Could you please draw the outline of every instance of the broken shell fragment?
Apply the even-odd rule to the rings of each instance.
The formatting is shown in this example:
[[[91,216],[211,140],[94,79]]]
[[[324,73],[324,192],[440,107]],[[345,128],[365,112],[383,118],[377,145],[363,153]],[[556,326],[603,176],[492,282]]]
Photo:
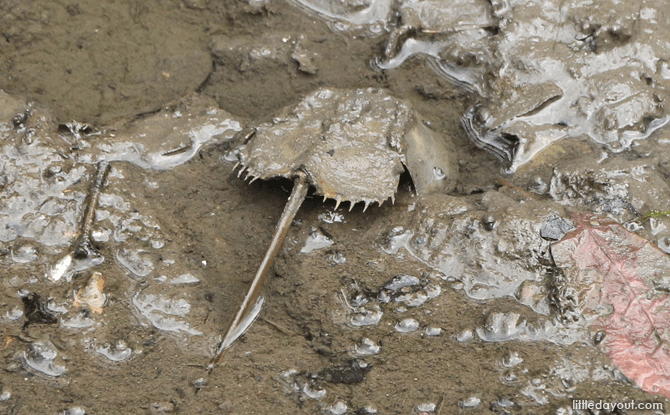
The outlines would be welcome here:
[[[85,307],[94,313],[102,314],[102,307],[106,301],[106,296],[103,291],[105,285],[106,279],[101,273],[95,272],[83,287],[75,291],[73,304],[76,308]]]

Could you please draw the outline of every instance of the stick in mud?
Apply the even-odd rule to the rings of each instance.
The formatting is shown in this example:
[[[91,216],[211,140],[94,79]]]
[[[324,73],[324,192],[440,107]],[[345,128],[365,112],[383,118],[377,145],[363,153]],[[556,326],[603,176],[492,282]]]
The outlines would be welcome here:
[[[81,234],[77,242],[73,257],[80,259],[87,258],[92,254],[97,253],[91,242],[91,230],[95,217],[95,213],[97,206],[100,193],[110,167],[109,162],[105,161],[98,162],[95,178],[91,186],[88,202],[81,226]]]
[[[95,217],[95,211],[97,206],[100,193],[110,167],[109,162],[103,161],[98,163],[95,177],[91,185],[89,196],[80,231],[80,235],[75,245],[74,250],[68,253],[62,258],[47,272],[47,276],[50,280],[55,282],[60,280],[64,275],[69,282],[72,275],[73,271],[87,269],[100,264],[104,261],[104,257],[95,249],[91,241],[91,231]],[[76,266],[73,264],[74,260],[79,260]]]

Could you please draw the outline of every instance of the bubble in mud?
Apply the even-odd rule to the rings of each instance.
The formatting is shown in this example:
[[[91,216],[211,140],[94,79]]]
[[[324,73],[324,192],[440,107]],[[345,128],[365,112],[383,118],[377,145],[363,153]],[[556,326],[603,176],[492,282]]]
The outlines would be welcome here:
[[[437,406],[433,403],[422,403],[424,404],[420,404],[416,407],[416,411],[420,413],[431,413],[435,412]]]
[[[131,208],[130,203],[126,201],[123,197],[115,194],[101,193],[99,196],[99,206],[104,207],[109,207],[119,211],[124,212],[129,211]]]
[[[162,240],[156,239],[151,239],[150,243],[152,248],[154,249],[158,249],[162,248],[165,244],[166,243]]]
[[[230,163],[235,163],[239,161],[239,148],[236,148],[231,151],[229,151],[225,153],[219,157],[219,160]]]
[[[65,303],[60,303],[60,304],[54,301],[49,301],[46,306],[47,310],[48,310],[54,314],[63,314],[67,313],[69,309]]]
[[[86,315],[88,313],[80,313],[73,318],[66,319],[61,321],[62,326],[71,329],[83,329],[91,327],[96,323]]]
[[[523,359],[519,356],[518,352],[510,352],[508,355],[503,358],[502,363],[503,366],[509,368],[516,366],[522,363]]]
[[[350,26],[347,24],[340,22],[334,22],[332,25],[333,30],[336,32],[342,32],[348,30]]]
[[[396,297],[395,302],[404,302],[407,306],[412,307],[417,307],[423,304],[429,297],[423,293],[413,293],[409,294],[403,295]],[[406,309],[403,310],[406,311]]]
[[[625,227],[629,232],[638,232],[644,229],[644,227],[638,223],[633,221],[626,224]]]
[[[37,249],[30,245],[24,245],[20,247],[12,250],[12,258],[14,262],[23,264],[32,262],[37,260]]]
[[[6,312],[6,316],[8,320],[13,321],[15,321],[19,319],[24,315],[23,311],[19,308],[18,307],[14,307],[14,308]]]
[[[2,391],[4,392],[0,393],[0,402],[4,402],[9,400],[11,397],[11,392],[7,391]]]
[[[201,282],[198,278],[191,274],[187,273],[174,278],[170,280],[170,284],[193,284]]]
[[[382,303],[385,304],[389,303],[391,300],[391,298],[388,292],[384,290],[383,290],[379,292],[377,296],[377,300]]]
[[[474,408],[478,407],[481,403],[481,399],[477,397],[473,396],[459,402],[459,406],[462,408]]]
[[[417,307],[423,304],[428,300],[437,297],[441,292],[441,288],[438,286],[434,286],[430,285],[425,287],[423,291],[415,292],[397,296],[395,299],[396,302],[403,302],[409,307]]]
[[[434,337],[440,335],[442,331],[442,329],[438,327],[426,327],[426,330],[425,328],[424,333],[428,336]]]
[[[397,291],[405,287],[412,286],[419,284],[420,280],[416,277],[409,275],[399,275],[394,277],[391,281],[384,286],[385,289],[393,291]]]
[[[335,404],[328,407],[328,411],[333,414],[336,415],[341,415],[346,413],[348,408],[348,407],[345,402],[339,401],[335,403]]]
[[[545,405],[549,403],[549,398],[546,396],[547,392],[547,386],[542,383],[540,379],[536,378],[531,381],[527,383],[525,387],[521,390],[521,394],[533,399],[540,405]]]
[[[404,319],[395,325],[394,328],[397,332],[404,333],[410,333],[416,331],[419,327],[419,322],[416,320],[412,318],[406,318],[408,319]]]
[[[153,326],[161,330],[171,332],[183,332],[192,335],[202,335],[202,332],[194,329],[185,321],[179,320],[174,317],[185,317],[190,311],[191,305],[183,299],[173,300],[158,295],[137,293],[132,300],[133,304],[141,314],[149,320]]]
[[[85,415],[87,414],[85,410],[83,408],[77,407],[71,407],[62,412],[62,415]]]
[[[664,237],[658,240],[658,247],[663,251],[668,254],[670,254],[670,238],[668,237]]]
[[[472,330],[467,329],[456,335],[455,339],[459,342],[463,343],[464,342],[470,341],[474,336],[474,334]]]
[[[29,352],[24,352],[23,356],[25,364],[28,368],[48,376],[55,377],[63,375],[66,371],[65,367],[54,364],[54,361],[57,356],[57,352],[54,346],[51,342],[47,341],[45,342],[36,342],[31,344]]]
[[[524,333],[525,325],[525,321],[519,322],[520,315],[517,313],[492,313],[487,316],[487,318],[483,328],[478,328],[477,333],[482,340],[493,341],[501,341],[510,340],[519,337],[519,335]]]
[[[350,306],[354,308],[360,307],[364,305],[369,303],[369,301],[370,301],[368,297],[362,293],[357,291],[357,292],[352,293],[354,294],[350,297]],[[353,288],[358,291],[358,287],[357,284],[352,284],[352,288]]]
[[[491,403],[491,410],[494,412],[500,412],[501,408],[504,412],[508,412],[503,408],[508,408],[517,410],[520,409],[520,405],[506,398],[501,398],[496,401]]]
[[[357,310],[356,315],[353,316],[350,321],[352,326],[358,327],[367,326],[375,326],[380,322],[384,312],[380,310],[378,306],[375,306],[373,310],[363,309]]]
[[[97,229],[92,231],[91,234],[91,238],[93,242],[100,243],[104,243],[109,241],[112,232],[108,229],[100,228],[102,229]]]
[[[294,369],[290,369],[283,372],[279,375],[279,380],[284,384],[286,393],[294,396],[302,401],[306,395],[306,397],[317,400],[322,399],[327,393],[326,389],[322,389],[315,384],[315,378],[310,375],[306,378],[304,372],[300,373]]]
[[[502,377],[502,379],[503,383],[507,384],[512,385],[516,384],[517,380],[517,377],[513,372],[509,371],[505,373],[504,373]]]
[[[142,278],[151,274],[154,268],[154,264],[147,251],[141,250],[129,250],[124,248],[117,251],[116,256],[117,261],[125,267],[134,276]]]
[[[407,245],[414,235],[413,231],[407,230],[406,231],[403,227],[399,226],[392,229],[388,234],[384,245],[382,248],[383,251],[388,254],[398,254],[399,250]]]
[[[95,350],[97,353],[114,362],[119,362],[124,361],[131,357],[132,353],[132,349],[127,347],[126,343],[120,340],[116,345],[112,346],[108,344],[104,346],[98,347]]]
[[[310,234],[305,243],[305,246],[299,251],[302,253],[309,253],[315,250],[322,249],[331,246],[334,242],[317,229],[313,228],[310,233]]]
[[[666,226],[661,219],[655,218],[650,218],[649,221],[651,232],[654,236],[668,228]]]
[[[534,178],[534,184],[530,185],[527,189],[532,193],[542,195],[546,193],[549,187],[547,183],[540,177],[539,176]]]
[[[327,391],[324,389],[313,389],[310,385],[306,383],[303,387],[302,391],[305,395],[311,399],[313,399],[317,400],[321,399],[326,395]]]
[[[381,347],[377,344],[368,338],[363,338],[359,344],[355,345],[354,350],[355,353],[360,356],[370,356],[378,354],[380,351]]]
[[[340,265],[346,263],[346,258],[341,252],[337,251],[336,252],[332,254],[327,256],[326,261],[330,263],[331,266]]]

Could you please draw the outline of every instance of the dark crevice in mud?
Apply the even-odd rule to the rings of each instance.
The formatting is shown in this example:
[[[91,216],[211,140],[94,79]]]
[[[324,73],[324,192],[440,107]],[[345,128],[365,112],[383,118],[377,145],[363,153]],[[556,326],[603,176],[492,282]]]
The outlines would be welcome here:
[[[24,331],[29,325],[36,324],[41,324],[52,325],[57,323],[58,319],[52,312],[47,309],[47,306],[41,296],[36,293],[28,293],[21,299],[23,303],[25,316],[26,320],[23,326]]]
[[[322,380],[329,383],[350,385],[359,383],[364,381],[367,374],[373,368],[371,364],[365,364],[358,360],[351,360],[344,364],[331,367],[322,370],[316,373],[311,375],[314,378]]]

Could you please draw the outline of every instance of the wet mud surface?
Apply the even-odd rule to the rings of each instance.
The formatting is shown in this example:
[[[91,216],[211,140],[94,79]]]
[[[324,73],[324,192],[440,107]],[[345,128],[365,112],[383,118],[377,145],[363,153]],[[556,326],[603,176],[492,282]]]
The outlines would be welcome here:
[[[665,46],[650,47],[668,28],[660,2],[613,5],[621,17],[564,2],[532,2],[544,11],[533,21],[516,2],[455,1],[452,13],[430,14],[437,2],[407,2],[402,8],[389,2],[224,1],[187,0],[144,2],[5,2],[0,5],[0,267],[0,414],[200,413],[361,414],[463,413],[588,414],[571,406],[574,399],[668,403],[667,338],[662,307],[639,313],[647,331],[630,331],[626,311],[638,296],[606,300],[644,281],[644,297],[665,305],[669,277],[661,272],[670,250],[670,220],[666,214],[644,215],[670,209],[666,92],[667,68]],[[351,206],[310,193],[296,216],[264,287],[265,305],[257,321],[225,354],[220,365],[208,366],[262,259],[293,183],[283,178],[245,182],[233,171],[238,147],[251,127],[268,128],[284,107],[292,107],[320,88],[380,89],[406,103],[420,118],[421,131],[450,152],[448,166],[431,179],[449,183],[438,191],[415,192],[413,177],[430,174],[407,163],[393,203]],[[612,292],[598,296],[601,280],[591,276],[592,251],[638,252],[629,239],[653,253],[644,258],[609,255]],[[617,225],[615,236],[606,236],[591,249],[578,232],[598,232],[606,224]],[[104,176],[88,232],[83,232],[96,178]],[[535,41],[532,21],[561,35]],[[564,63],[550,75],[532,65],[556,60]],[[591,55],[619,62],[594,71]],[[653,270],[624,266],[656,257]],[[586,251],[577,261],[570,248],[572,241]],[[650,410],[599,413],[665,413]]]

